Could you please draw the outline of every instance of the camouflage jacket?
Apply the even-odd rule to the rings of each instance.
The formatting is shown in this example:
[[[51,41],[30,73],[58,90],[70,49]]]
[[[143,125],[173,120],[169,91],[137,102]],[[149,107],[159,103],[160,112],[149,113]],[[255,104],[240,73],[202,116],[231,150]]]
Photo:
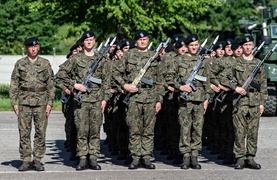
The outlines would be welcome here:
[[[132,83],[138,74],[140,70],[145,64],[148,60],[151,57],[156,53],[152,51],[144,52],[140,52],[135,48],[124,54],[123,58],[117,61],[116,62],[113,69],[112,78],[114,79],[114,83],[121,87],[123,89],[123,85]],[[161,71],[159,62],[155,59],[150,65],[143,77],[153,81],[153,85],[151,86],[141,83],[138,85],[139,93],[133,93],[130,99],[130,103],[131,102],[152,103],[158,101],[162,101],[164,92],[163,83],[163,78],[160,72]]]
[[[12,106],[16,105],[18,99],[20,105],[26,105],[33,106],[48,105],[53,106],[53,102],[55,95],[55,91],[53,79],[53,71],[50,64],[48,60],[43,58],[39,56],[35,62],[33,63],[28,60],[28,57],[23,58],[18,60],[15,65],[11,76],[10,89],[9,93],[10,97],[11,104]],[[43,89],[39,92],[34,89],[39,89]]]
[[[82,82],[87,74],[87,72],[92,63],[97,59],[98,55],[98,54],[93,55],[95,56],[90,57],[85,55],[83,51],[80,53],[76,54],[73,56],[61,66],[58,72],[55,76],[55,79],[56,87],[67,88],[73,92],[77,92],[74,88],[75,83],[82,83]],[[108,101],[109,97],[109,90],[110,74],[108,71],[108,69],[104,68],[106,62],[107,61],[103,58],[99,63],[97,68],[93,75],[94,78],[97,78],[102,80],[102,84],[98,84],[93,82],[90,82],[87,88],[91,91],[90,93],[84,92],[86,93],[82,93],[82,101],[85,102],[95,102],[104,100]]]
[[[176,89],[180,89],[180,86],[185,84],[191,72],[197,61],[197,57],[193,57],[186,55],[181,55],[174,57],[176,58],[168,69],[168,74],[167,72],[166,80],[168,81],[168,85],[174,86]],[[208,66],[205,60],[204,60],[200,69],[197,74],[208,78],[206,82],[202,82],[197,80],[195,81],[197,90],[195,92],[191,92],[188,97],[189,102],[190,101],[203,101],[210,98],[211,91],[209,87],[210,82],[209,81],[209,75],[210,71]]]
[[[260,84],[261,86],[260,90],[259,90],[254,87],[250,85],[248,89],[245,90],[249,93],[247,95],[242,97],[240,101],[241,106],[242,105],[248,105],[253,106],[260,105],[264,105],[264,103],[267,98],[267,79],[266,79],[264,66],[262,65],[254,79],[255,82]],[[252,60],[246,60],[242,57],[240,57],[236,59],[236,64],[232,67],[233,73],[233,77],[238,81],[231,84],[231,88],[235,90],[236,86],[242,87],[245,81],[246,81],[248,77],[251,73],[254,68],[260,61],[259,59],[255,58]]]

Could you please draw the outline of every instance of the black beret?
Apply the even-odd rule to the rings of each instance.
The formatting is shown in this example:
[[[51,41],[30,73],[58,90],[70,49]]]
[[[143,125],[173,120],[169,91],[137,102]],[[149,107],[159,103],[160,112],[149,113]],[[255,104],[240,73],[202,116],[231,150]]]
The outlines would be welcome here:
[[[91,31],[85,31],[80,39],[82,42],[86,39],[92,37],[94,37],[94,33]]]
[[[189,35],[186,39],[185,44],[188,45],[190,43],[198,40],[198,36],[196,34],[193,34]]]
[[[213,48],[214,51],[218,49],[219,48],[224,49],[225,45],[225,42],[223,41],[217,41]]]
[[[183,46],[184,44],[185,46],[186,39],[183,37],[179,37],[174,46],[174,48],[179,48]]]
[[[66,58],[68,59],[73,55],[72,51],[71,51],[67,54]]]
[[[231,39],[227,39],[224,44],[224,49],[227,45],[231,45],[233,40]]]
[[[167,44],[169,45],[165,48],[165,52],[169,52],[174,51],[174,48],[172,44]]]
[[[241,38],[241,43],[243,44],[247,42],[254,41],[254,40],[253,36],[247,35],[249,36],[245,36]]]
[[[78,47],[80,46],[77,44],[73,44],[75,45],[71,46],[70,51],[72,51]]]
[[[137,40],[141,38],[146,37],[148,36],[148,32],[144,30],[138,30],[135,35],[135,40]]]
[[[24,44],[26,45],[24,46],[33,46],[39,44],[39,39],[36,37],[31,37],[27,39]]]
[[[234,50],[236,50],[242,43],[241,38],[236,38],[236,39],[232,41],[231,49]]]
[[[177,34],[173,35],[173,37],[171,39],[171,43],[173,43],[171,44],[176,43],[177,40],[182,37],[184,38],[185,37],[181,34]]]

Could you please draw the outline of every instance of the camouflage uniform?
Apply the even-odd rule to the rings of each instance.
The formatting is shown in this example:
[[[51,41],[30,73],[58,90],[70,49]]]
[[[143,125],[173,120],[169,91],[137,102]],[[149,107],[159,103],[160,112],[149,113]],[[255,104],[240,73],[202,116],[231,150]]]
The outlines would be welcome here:
[[[257,74],[254,79],[255,82],[259,83],[261,86],[260,92],[255,88],[251,86],[247,89],[248,95],[244,96],[240,99],[240,106],[238,110],[233,116],[233,122],[235,134],[235,140],[234,147],[235,159],[246,159],[250,160],[254,158],[256,154],[257,150],[258,131],[259,127],[260,111],[259,106],[264,104],[264,103],[267,98],[267,83],[264,68],[264,66],[261,66]],[[233,68],[234,77],[237,79],[237,83],[231,86],[234,90],[237,86],[242,87],[242,86],[254,68],[260,60],[253,58],[253,60],[246,60],[242,57],[236,58],[237,62]],[[237,97],[235,95],[234,99]]]
[[[179,107],[178,98],[178,93],[174,92],[168,91],[165,96],[164,101],[164,106],[166,110],[165,113],[165,120],[164,118],[166,130],[162,132],[163,136],[166,136],[167,144],[170,154],[167,158],[173,158],[176,160],[178,160],[180,154],[179,149],[180,129],[180,125],[178,122],[178,111]],[[173,63],[176,59],[175,57],[177,56],[175,52],[171,51],[163,56],[162,58],[165,64],[165,70],[164,75],[166,83],[167,84],[165,88],[167,89],[169,85],[173,86],[176,81],[177,83],[177,79],[172,80],[175,82],[171,82],[172,79],[168,79],[168,75],[166,74],[171,73],[167,70],[169,69],[177,63]]]
[[[185,157],[191,157],[189,156],[197,157],[202,147],[202,140],[201,142],[202,134],[202,130],[204,121],[203,112],[203,101],[210,98],[210,96],[206,90],[208,84],[209,86],[209,81],[204,82],[196,81],[196,85],[197,89],[195,92],[191,92],[188,96],[188,100],[186,103],[183,99],[179,98],[179,109],[178,113],[179,117],[179,122],[181,127],[180,132],[180,136],[179,149],[181,153]],[[171,82],[173,82],[176,89],[180,89],[180,86],[185,83],[189,76],[192,70],[196,63],[197,57],[192,57],[185,55],[181,55],[176,57],[177,58],[170,70],[168,70],[168,76],[172,79]],[[198,73],[200,75],[207,77],[209,73],[209,69],[207,65],[204,61]],[[176,80],[180,77],[181,83],[179,84]]]
[[[152,156],[153,150],[154,128],[156,119],[155,114],[155,106],[158,101],[162,101],[162,94],[163,89],[159,75],[159,68],[158,63],[155,59],[151,64],[144,76],[145,78],[154,80],[152,86],[141,83],[138,87],[140,91],[131,95],[129,102],[128,110],[126,116],[126,120],[129,130],[129,148],[131,155],[133,159],[145,158],[149,158]],[[130,83],[134,80],[137,75],[139,71],[144,65],[150,57],[154,56],[154,52],[140,52],[136,49],[132,49],[123,55],[125,56],[116,63],[113,69],[113,78],[115,83],[123,89],[124,84]]]
[[[102,99],[108,101],[109,86],[108,85],[110,78],[109,74],[104,67],[106,61],[102,59],[92,77],[102,79],[102,85],[91,82],[87,88],[92,92],[88,93],[82,93],[82,104],[78,104],[75,100],[74,109],[74,114],[75,122],[77,133],[77,155],[82,159],[89,155],[89,158],[95,160],[99,157],[100,151],[100,128],[102,124],[101,103]],[[88,68],[97,57],[97,53],[93,56],[86,56],[84,52],[82,52],[75,55],[71,58],[66,66],[61,67],[60,71],[64,76],[61,81],[68,82],[68,87],[73,93],[75,83],[81,83],[87,74]]]
[[[222,102],[217,101],[216,99],[219,94],[217,93],[214,100],[216,104],[216,115],[218,122],[216,126],[218,130],[218,146],[220,151],[220,155],[217,157],[220,159],[225,159],[224,163],[232,162],[233,154],[234,132],[232,120],[232,113],[233,105],[232,107],[233,94],[233,90],[225,92],[224,92],[223,96],[218,98],[222,100]],[[211,68],[213,73],[217,78],[211,78],[211,83],[217,86],[220,84],[224,86],[229,87],[230,82],[228,81],[232,81],[232,73],[231,71],[236,61],[233,58],[229,57],[225,57],[218,60],[216,66],[213,62],[213,64]]]
[[[20,137],[20,146],[19,150],[21,159],[24,161],[30,162],[33,154],[33,160],[40,161],[44,157],[46,149],[45,142],[47,122],[46,106],[48,105],[53,106],[53,102],[55,94],[55,90],[53,82],[53,72],[49,61],[39,56],[35,62],[31,62],[27,57],[20,59],[16,62],[14,69],[11,76],[10,89],[10,97],[11,105],[14,106],[16,105],[18,100],[19,104],[18,125]],[[35,129],[34,144],[34,148],[32,153],[31,141],[30,134],[31,136],[32,121],[32,117],[34,120]]]
[[[64,71],[58,71],[55,75],[55,80],[54,78],[55,86],[56,87],[62,90],[63,97],[68,101],[63,103],[63,108],[62,110],[66,119],[65,125],[66,139],[66,145],[67,147],[70,151],[72,156],[69,158],[73,159],[76,155],[77,137],[77,135],[76,128],[74,120],[74,104],[73,95],[67,95],[65,92],[66,89],[69,89],[68,84],[69,84],[69,80],[67,78],[66,80],[67,74],[62,74],[66,72]],[[61,66],[60,64],[60,68],[61,70],[69,64],[69,60],[66,60]]]

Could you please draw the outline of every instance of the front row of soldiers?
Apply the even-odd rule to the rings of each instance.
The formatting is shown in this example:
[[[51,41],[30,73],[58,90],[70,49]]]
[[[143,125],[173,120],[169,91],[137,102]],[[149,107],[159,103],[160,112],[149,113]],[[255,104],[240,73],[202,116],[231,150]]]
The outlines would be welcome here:
[[[166,150],[181,165],[181,169],[202,169],[197,159],[202,147],[202,141],[210,145],[215,153],[221,152],[225,163],[229,164],[236,160],[235,169],[242,169],[246,166],[255,170],[262,167],[253,160],[256,154],[259,120],[264,108],[263,104],[267,97],[266,82],[263,65],[261,66],[254,80],[260,85],[258,89],[251,86],[247,89],[241,88],[251,72],[260,60],[254,58],[252,51],[254,44],[252,36],[246,36],[227,43],[218,42],[207,49],[200,47],[198,36],[193,33],[186,38],[179,34],[173,37],[171,43],[156,51],[148,50],[149,36],[147,31],[141,30],[136,32],[135,37],[136,46],[124,51],[124,47],[128,46],[129,41],[125,41],[112,49],[113,42],[105,43],[104,50],[111,50],[107,53],[94,48],[95,42],[94,32],[85,31],[79,41],[82,46],[82,51],[73,55],[69,54],[69,59],[63,63],[55,76],[55,86],[63,90],[66,95],[65,101],[71,101],[69,113],[71,126],[76,128],[76,138],[72,132],[72,127],[67,130],[70,135],[72,157],[77,156],[80,160],[75,170],[83,170],[89,167],[95,170],[100,170],[101,168],[97,161],[100,155],[100,129],[103,119],[105,119],[104,129],[107,134],[107,139],[112,151],[119,152],[122,159],[129,157],[129,169],[136,169],[141,166],[150,169],[155,169],[155,165],[152,163],[154,144]],[[12,80],[18,78],[16,83],[11,83],[11,87],[18,87],[11,89],[11,95],[25,90],[19,82],[24,73],[20,67],[19,74],[13,71]],[[240,105],[236,112],[232,112],[232,100],[241,94]],[[25,85],[28,92],[39,87],[30,82]],[[23,156],[23,170],[30,169],[24,165],[25,161]],[[15,111],[15,96],[11,96]],[[94,72],[88,77],[92,67]],[[191,80],[192,72],[196,72]],[[33,105],[22,104],[23,107]],[[222,96],[217,96],[222,92]],[[122,135],[122,131],[127,133]]]

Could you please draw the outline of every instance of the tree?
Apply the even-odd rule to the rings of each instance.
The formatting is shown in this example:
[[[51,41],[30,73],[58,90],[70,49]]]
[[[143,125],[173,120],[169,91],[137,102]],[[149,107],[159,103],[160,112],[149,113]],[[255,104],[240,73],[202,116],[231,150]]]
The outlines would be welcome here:
[[[50,19],[44,18],[43,14],[38,12],[34,12],[30,13],[29,8],[24,3],[11,0],[9,0],[0,4],[0,44],[1,42],[0,51],[1,54],[21,54],[22,50],[24,46],[24,42],[28,37],[35,36],[39,37],[41,43],[41,47],[40,54],[52,54],[54,45],[58,42],[57,41],[54,36],[57,29],[56,25],[53,25]]]

